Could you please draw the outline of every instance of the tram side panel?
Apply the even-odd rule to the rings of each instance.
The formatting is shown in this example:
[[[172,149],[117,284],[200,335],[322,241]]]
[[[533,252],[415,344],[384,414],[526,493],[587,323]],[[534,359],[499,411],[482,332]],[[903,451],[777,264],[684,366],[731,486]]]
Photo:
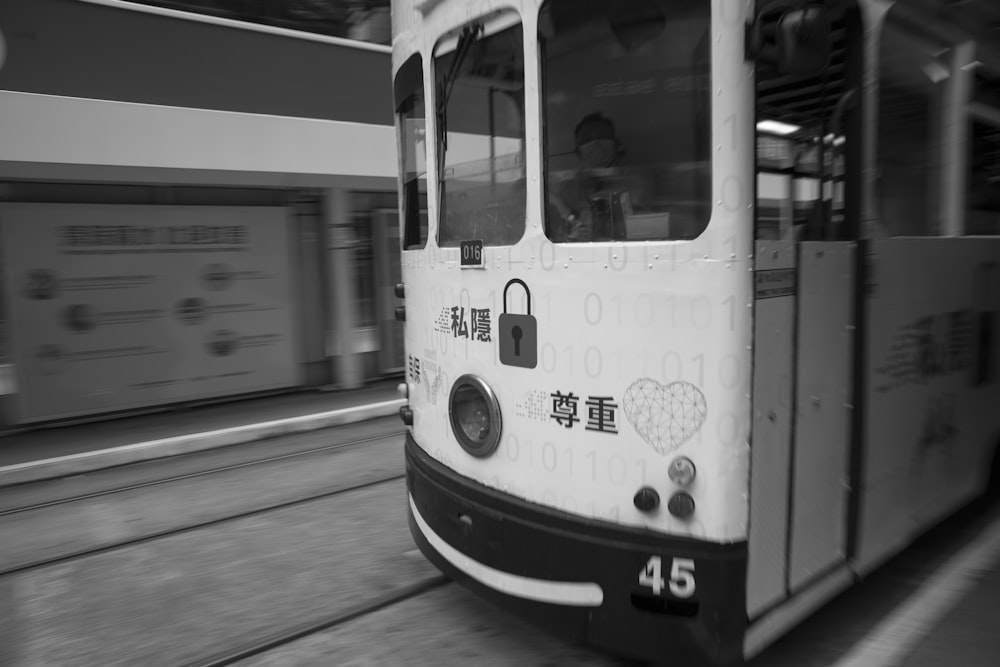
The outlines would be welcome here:
[[[821,242],[766,241],[757,243],[755,285],[753,427],[748,577],[748,614],[752,619],[791,594],[800,592],[841,564],[846,557],[848,493],[847,479],[850,444],[850,403],[853,329],[854,245],[848,242]]]
[[[789,587],[794,594],[843,561],[846,556],[848,491],[845,481],[848,475],[850,440],[853,343],[854,265],[855,245],[850,242],[802,242],[799,247],[797,350],[792,485],[789,532]]]
[[[752,619],[769,607],[781,602],[786,596],[786,556],[787,552],[790,470],[794,405],[793,401],[794,343],[796,251],[794,241],[761,241],[756,244],[753,391],[753,423],[750,474],[750,519],[748,537],[747,612]]]
[[[868,254],[867,315],[868,343],[865,385],[865,432],[860,484],[861,512],[855,567],[860,572],[870,571],[913,539],[917,534],[981,492],[987,483],[991,459],[1000,434],[1000,368],[996,311],[1000,309],[1000,238],[965,237],[952,239],[899,238],[873,241]]]

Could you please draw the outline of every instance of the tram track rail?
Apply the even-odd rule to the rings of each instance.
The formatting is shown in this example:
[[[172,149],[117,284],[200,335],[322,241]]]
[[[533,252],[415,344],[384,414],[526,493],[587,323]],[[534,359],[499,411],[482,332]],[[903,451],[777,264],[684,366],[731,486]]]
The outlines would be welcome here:
[[[226,667],[248,659],[260,656],[304,638],[329,630],[414,598],[451,583],[451,579],[441,574],[426,577],[411,584],[400,586],[346,609],[324,618],[316,619],[270,635],[262,639],[244,644],[185,664],[184,667]]]
[[[70,551],[56,555],[20,563],[0,569],[0,580],[18,575],[171,537],[256,516],[333,498],[349,493],[406,479],[405,472],[396,474],[384,475],[355,484],[338,485],[330,490],[265,504],[237,512],[229,512],[224,515],[184,524]],[[96,492],[20,508],[16,511],[8,511],[0,517],[26,513],[32,509],[39,510],[77,501],[90,500],[94,498],[225,472],[250,466],[286,460],[291,458],[349,448],[393,437],[391,433],[295,452],[223,466],[217,466],[212,469]]]
[[[0,580],[9,577],[106,553],[166,538],[247,518],[332,498],[344,494],[405,479],[405,473],[382,477],[358,484],[344,486],[325,492],[269,504],[244,511],[172,528],[152,532],[142,535],[82,549],[6,568],[0,570]]]
[[[402,437],[405,433],[402,429],[392,432],[354,439],[350,441],[316,447],[248,461],[212,467],[202,470],[95,491],[42,502],[4,509],[0,509],[0,518],[77,502],[183,481],[260,465],[278,462],[299,457],[346,449],[393,437]],[[23,486],[38,484],[43,482],[26,482]]]

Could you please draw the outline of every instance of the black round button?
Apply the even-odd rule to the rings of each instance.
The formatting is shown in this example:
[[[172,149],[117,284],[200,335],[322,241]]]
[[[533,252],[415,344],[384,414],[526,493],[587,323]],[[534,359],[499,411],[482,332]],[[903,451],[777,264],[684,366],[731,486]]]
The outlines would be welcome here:
[[[684,492],[677,492],[669,499],[667,507],[671,515],[683,519],[693,514],[695,507],[694,499],[688,494]]]
[[[656,490],[647,486],[639,489],[636,493],[633,500],[636,508],[644,512],[648,512],[657,508],[660,502],[660,497]]]

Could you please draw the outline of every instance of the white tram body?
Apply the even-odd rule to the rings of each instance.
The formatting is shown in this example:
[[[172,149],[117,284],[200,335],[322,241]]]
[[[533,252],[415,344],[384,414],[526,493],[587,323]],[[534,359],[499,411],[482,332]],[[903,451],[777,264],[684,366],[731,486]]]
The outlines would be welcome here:
[[[411,531],[423,552],[442,569],[506,607],[613,651],[642,658],[736,662],[759,651],[793,624],[985,488],[1000,432],[1000,321],[1000,239],[968,231],[1000,232],[993,180],[979,186],[968,159],[1000,176],[1000,161],[976,148],[1000,123],[1000,106],[989,107],[1000,72],[999,46],[958,19],[944,31],[945,52],[904,37],[935,2],[784,2],[777,6],[733,0],[504,0],[394,0],[393,68],[401,165],[402,304],[407,362],[406,450]],[[936,54],[939,113],[903,112],[912,125],[932,122],[933,167],[921,162],[888,105],[922,93],[903,75],[897,87],[882,41]],[[788,88],[822,80],[818,109],[789,100]],[[829,35],[829,46],[815,49],[799,30]],[[783,120],[788,136],[767,132],[763,120]],[[994,11],[978,0],[967,11]],[[988,195],[973,206],[969,191]]]

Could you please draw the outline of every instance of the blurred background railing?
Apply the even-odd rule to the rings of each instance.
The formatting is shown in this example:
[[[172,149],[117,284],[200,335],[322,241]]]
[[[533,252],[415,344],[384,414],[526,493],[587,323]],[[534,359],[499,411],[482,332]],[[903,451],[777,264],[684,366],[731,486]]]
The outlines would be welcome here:
[[[204,14],[219,17],[332,36],[387,45],[391,42],[390,27],[390,0],[129,0],[137,3]]]

